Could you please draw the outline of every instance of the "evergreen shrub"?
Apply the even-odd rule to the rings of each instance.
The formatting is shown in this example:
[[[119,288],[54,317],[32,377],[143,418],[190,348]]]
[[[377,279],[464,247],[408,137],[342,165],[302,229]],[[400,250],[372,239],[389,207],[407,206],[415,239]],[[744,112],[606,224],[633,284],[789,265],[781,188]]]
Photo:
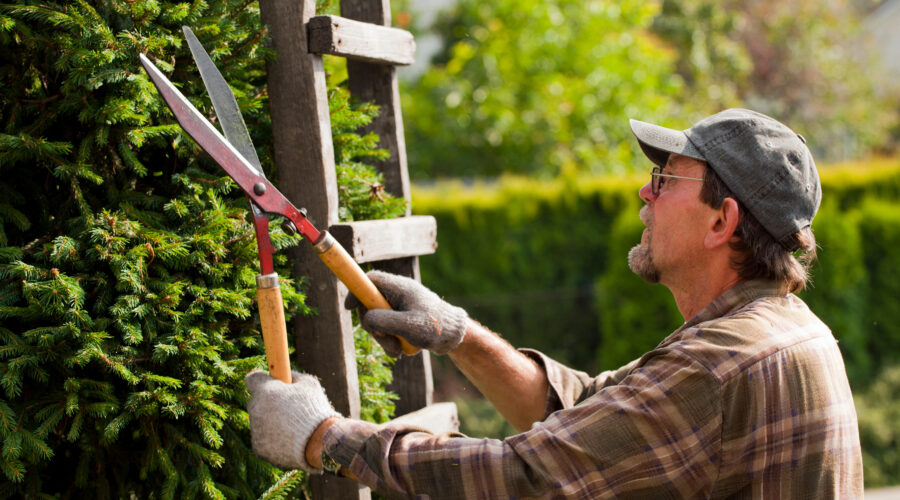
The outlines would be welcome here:
[[[854,395],[858,415],[863,458],[865,484],[867,488],[900,485],[900,365],[895,365],[884,370],[873,384],[865,391]]]
[[[869,277],[864,260],[864,243],[862,239],[860,224],[860,214],[858,209],[842,210],[836,200],[826,200],[821,207],[813,228],[818,248],[818,258],[812,273],[812,282],[810,287],[800,295],[814,312],[824,321],[841,340],[840,346],[851,380],[864,381],[871,375],[872,363],[866,348],[867,331],[864,322],[860,321],[866,310],[866,298],[869,288]]]
[[[865,249],[863,258],[869,279],[869,287],[866,296],[866,309],[861,319],[867,342],[867,352],[875,366],[900,365],[900,337],[897,320],[900,316],[900,279],[897,271],[898,253],[900,246],[900,208],[896,202],[888,202],[883,200],[867,199],[860,208],[860,230]]]
[[[181,33],[181,25],[191,25],[234,90],[267,173],[273,179],[264,63],[274,55],[267,49],[256,3],[243,0],[211,0],[194,2],[85,0],[59,3],[25,1],[0,8],[0,342],[0,497],[194,498],[276,498],[297,487],[303,474],[279,471],[251,452],[243,375],[265,364],[254,299],[257,252],[246,199],[240,190],[179,128],[138,63],[138,52],[148,54],[207,117],[214,115]],[[353,132],[378,112],[373,106],[351,106],[347,92],[329,80],[343,218],[387,217],[405,209],[402,199],[377,202],[368,194],[380,179],[364,161],[383,156],[373,135],[361,137]],[[378,422],[390,417],[391,397],[384,389],[390,378],[379,349],[365,336],[358,336],[363,415]],[[287,315],[307,314],[302,284],[291,280],[285,256],[276,255]],[[300,241],[282,234],[276,221],[271,232],[278,251]]]
[[[598,317],[592,313],[594,279],[606,268],[609,228],[619,213],[637,209],[636,179],[599,178],[589,179],[569,178],[551,182],[521,178],[505,178],[497,184],[466,187],[459,183],[441,184],[433,188],[416,186],[413,190],[413,208],[419,213],[434,215],[438,221],[438,252],[421,259],[422,279],[450,301],[466,309],[473,316],[520,345],[539,348],[551,355],[583,365],[590,364],[597,346],[596,336],[580,333],[598,331]]]

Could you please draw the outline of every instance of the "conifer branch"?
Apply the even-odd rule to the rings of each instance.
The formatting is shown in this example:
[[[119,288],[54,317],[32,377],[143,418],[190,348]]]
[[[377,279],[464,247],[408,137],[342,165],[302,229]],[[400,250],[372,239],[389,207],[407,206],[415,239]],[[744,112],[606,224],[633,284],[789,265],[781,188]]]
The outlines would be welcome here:
[[[53,102],[63,97],[61,94],[56,94],[42,99],[34,99],[20,98],[16,99],[21,103],[26,104],[36,104],[42,106]]]

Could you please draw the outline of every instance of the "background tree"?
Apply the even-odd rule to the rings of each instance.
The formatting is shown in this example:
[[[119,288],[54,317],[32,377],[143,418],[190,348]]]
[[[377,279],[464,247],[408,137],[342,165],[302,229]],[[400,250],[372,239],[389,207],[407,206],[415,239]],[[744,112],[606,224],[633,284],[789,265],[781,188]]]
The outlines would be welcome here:
[[[254,303],[257,254],[245,196],[178,127],[138,63],[137,53],[147,53],[206,115],[214,115],[181,33],[181,25],[191,25],[234,89],[262,161],[272,179],[270,127],[265,86],[265,34],[255,2],[236,0],[193,2],[84,0],[59,4],[29,1],[0,7],[0,271],[0,497],[254,498],[262,492],[275,497],[299,483],[300,473],[284,473],[255,457],[250,449],[244,373],[265,364]],[[332,115],[345,218],[385,216],[405,209],[401,199],[378,204],[368,198],[369,185],[379,180],[365,159],[382,156],[374,136],[361,137],[352,132],[378,112],[371,106],[350,106],[348,94],[331,81]],[[390,377],[375,346],[360,336],[364,416],[383,421],[392,410],[384,386]],[[301,284],[283,278],[282,287],[289,315],[307,313]],[[298,243],[273,226],[274,242],[279,249]],[[282,276],[289,276],[283,255],[276,257]]]
[[[662,120],[673,114],[673,98],[682,86],[672,67],[672,55],[646,31],[658,9],[646,1],[578,0],[501,0],[493,2],[461,0],[440,19],[437,29],[446,48],[434,59],[434,66],[404,90],[404,108],[408,119],[407,138],[412,176],[420,178],[448,176],[497,175],[506,171],[547,176],[574,171],[604,172],[623,168],[637,154],[629,138],[627,116],[640,116],[648,120]]]
[[[888,147],[891,131],[897,122],[898,88],[879,66],[861,21],[867,10],[858,1],[846,0],[780,2],[772,0],[714,2],[707,0],[663,0],[661,12],[653,22],[653,30],[674,47],[678,59],[677,68],[696,107],[695,119],[736,103],[778,117],[806,136],[818,159],[831,161],[857,157]]]
[[[818,159],[827,162],[889,149],[897,122],[898,88],[875,64],[860,21],[866,10],[853,0],[779,2],[775,0],[738,1],[670,0],[651,2],[596,0],[581,2],[571,0],[483,2],[460,0],[439,18],[434,30],[444,43],[427,72],[409,82],[404,92],[411,173],[415,178],[499,175],[506,172],[547,177],[566,172],[618,172],[647,167],[630,136],[627,119],[633,117],[681,129],[726,107],[745,106],[779,117],[806,136]]]
[[[736,40],[735,33],[743,21],[740,13],[721,7],[718,3],[701,0],[662,0],[660,11],[651,24],[652,31],[673,47],[676,55],[675,69],[682,78],[693,97],[692,102],[703,115],[741,104],[741,84],[748,78],[754,67],[743,45]]]

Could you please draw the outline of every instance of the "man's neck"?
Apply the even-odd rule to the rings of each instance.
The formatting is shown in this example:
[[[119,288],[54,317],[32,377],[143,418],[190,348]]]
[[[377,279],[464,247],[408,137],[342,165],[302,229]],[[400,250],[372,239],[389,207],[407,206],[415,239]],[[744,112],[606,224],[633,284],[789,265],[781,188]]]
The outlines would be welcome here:
[[[689,320],[722,294],[742,281],[739,275],[731,268],[730,264],[724,269],[715,266],[706,268],[708,272],[695,273],[688,279],[679,280],[677,284],[663,283],[672,293],[677,306],[685,321]]]

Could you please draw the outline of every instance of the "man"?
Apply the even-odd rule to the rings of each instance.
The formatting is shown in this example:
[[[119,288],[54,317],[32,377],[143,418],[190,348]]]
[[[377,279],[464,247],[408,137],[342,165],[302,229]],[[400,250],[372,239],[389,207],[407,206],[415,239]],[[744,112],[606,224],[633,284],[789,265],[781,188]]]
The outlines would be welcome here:
[[[639,195],[646,204],[639,214],[647,229],[628,257],[631,268],[648,281],[667,286],[686,322],[653,350],[618,370],[605,372],[594,378],[563,366],[535,351],[517,350],[418,283],[384,273],[371,273],[372,279],[395,309],[365,311],[362,324],[393,354],[400,353],[395,336],[402,336],[415,346],[447,355],[521,433],[501,441],[432,434],[398,425],[377,425],[343,418],[335,413],[315,378],[297,374],[291,386],[254,371],[246,378],[252,397],[249,406],[254,451],[278,465],[315,471],[340,469],[388,497],[421,495],[433,498],[862,498],[862,467],[856,415],[841,356],[830,330],[793,294],[807,284],[807,265],[815,255],[815,243],[810,226],[822,198],[816,167],[803,138],[768,116],[737,108],[716,114],[682,132],[632,120],[631,127],[645,153],[657,166]]]

